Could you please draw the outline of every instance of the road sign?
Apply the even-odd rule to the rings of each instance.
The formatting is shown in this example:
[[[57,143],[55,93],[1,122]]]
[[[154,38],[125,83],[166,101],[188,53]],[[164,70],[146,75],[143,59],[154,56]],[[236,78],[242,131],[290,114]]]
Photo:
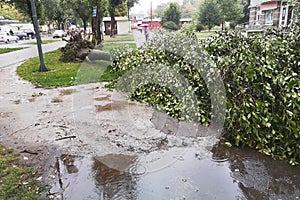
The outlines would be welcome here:
[[[93,15],[91,16],[96,17],[97,15],[97,7],[93,7]]]

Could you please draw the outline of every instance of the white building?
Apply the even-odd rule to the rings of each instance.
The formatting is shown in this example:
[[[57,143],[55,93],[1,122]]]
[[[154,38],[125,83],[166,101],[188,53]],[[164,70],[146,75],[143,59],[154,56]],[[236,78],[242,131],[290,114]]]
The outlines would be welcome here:
[[[127,33],[131,31],[131,24],[127,17],[115,17],[116,22],[117,26],[115,30],[115,33],[118,34],[129,34]],[[103,18],[104,26],[104,32],[106,35],[110,35],[111,31],[111,18],[109,17],[105,17]]]

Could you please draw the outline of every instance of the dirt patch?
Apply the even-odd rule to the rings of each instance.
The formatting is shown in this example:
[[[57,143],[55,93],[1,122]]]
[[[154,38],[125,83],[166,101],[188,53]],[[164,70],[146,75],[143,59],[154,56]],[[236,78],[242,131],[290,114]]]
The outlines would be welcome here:
[[[108,96],[94,98],[95,101],[106,101],[110,100],[111,95],[106,95]]]
[[[13,112],[1,112],[0,114],[0,118],[6,118],[11,117],[12,113]]]
[[[64,96],[65,95],[70,95],[75,93],[77,91],[74,89],[65,89],[60,91],[60,95]]]
[[[60,103],[64,101],[59,97],[54,97],[51,101],[51,103]]]
[[[19,104],[21,103],[21,100],[17,99],[19,100],[15,100],[14,103],[18,105]]]
[[[99,112],[109,111],[112,110],[112,104],[110,103],[103,106],[101,105],[95,105],[96,111]]]
[[[27,100],[31,103],[35,101],[37,99],[35,98],[30,98]]]

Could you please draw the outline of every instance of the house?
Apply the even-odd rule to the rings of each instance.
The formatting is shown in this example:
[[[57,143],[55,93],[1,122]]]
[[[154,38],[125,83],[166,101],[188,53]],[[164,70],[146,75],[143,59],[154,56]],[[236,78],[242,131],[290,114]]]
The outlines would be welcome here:
[[[250,8],[249,26],[248,29],[257,30],[262,30],[269,27],[280,27],[278,26],[285,27],[291,25],[295,19],[295,17],[293,11],[293,7],[297,4],[297,0],[251,0],[249,8]]]
[[[179,23],[180,27],[184,24],[192,24],[193,21],[192,18],[181,18],[180,21],[180,25]]]
[[[142,24],[140,24],[145,26],[146,24],[149,28],[150,29],[162,29],[161,20],[160,18],[156,18],[152,19],[146,18],[148,19],[143,19],[142,22]]]
[[[117,25],[115,31],[116,34],[129,34],[127,33],[131,31],[131,25],[129,19],[128,21],[128,17],[115,17],[116,23]],[[111,31],[111,18],[109,17],[105,17],[103,18],[104,26],[104,32],[106,35],[110,35]]]

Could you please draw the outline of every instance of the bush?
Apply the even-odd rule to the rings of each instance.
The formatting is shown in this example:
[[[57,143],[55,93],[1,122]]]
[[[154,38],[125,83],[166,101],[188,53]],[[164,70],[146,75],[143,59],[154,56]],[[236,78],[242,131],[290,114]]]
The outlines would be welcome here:
[[[196,25],[196,31],[200,32],[205,29],[205,26],[199,23]]]
[[[178,30],[179,28],[177,24],[171,21],[166,21],[168,22],[163,23],[163,27],[169,30]]]
[[[222,70],[228,99],[227,104],[228,108],[225,127],[227,138],[236,145],[245,145],[259,149],[259,151],[276,158],[283,159],[289,158],[291,164],[296,164],[300,159],[300,150],[299,146],[300,138],[300,128],[299,124],[300,116],[299,110],[300,106],[299,83],[298,69],[300,60],[299,53],[299,29],[296,27],[288,33],[276,30],[270,31],[266,37],[259,39],[251,40],[235,33],[224,33],[214,38],[211,43],[206,44],[206,48],[218,63],[219,68]]]
[[[213,64],[207,62],[209,57],[213,60],[221,76],[226,92],[227,99],[225,103],[227,107],[224,128],[224,135],[228,141],[237,146],[242,146],[246,145],[257,149],[264,154],[280,159],[289,159],[292,165],[298,164],[300,160],[300,96],[299,87],[300,39],[299,26],[295,26],[290,31],[270,30],[265,37],[257,39],[247,38],[237,33],[231,32],[225,32],[205,41],[189,40],[186,35],[171,33],[160,33],[141,50],[131,50],[115,55],[112,69],[118,71],[121,77],[117,84],[122,89],[131,92],[131,97],[140,101],[155,105],[158,109],[163,110],[169,114],[182,120],[189,120],[198,121],[205,125],[210,124],[215,116],[213,112],[214,106],[211,95],[218,92],[217,88],[213,90],[211,84],[217,79],[211,79],[215,70]],[[188,82],[182,82],[183,78]]]

